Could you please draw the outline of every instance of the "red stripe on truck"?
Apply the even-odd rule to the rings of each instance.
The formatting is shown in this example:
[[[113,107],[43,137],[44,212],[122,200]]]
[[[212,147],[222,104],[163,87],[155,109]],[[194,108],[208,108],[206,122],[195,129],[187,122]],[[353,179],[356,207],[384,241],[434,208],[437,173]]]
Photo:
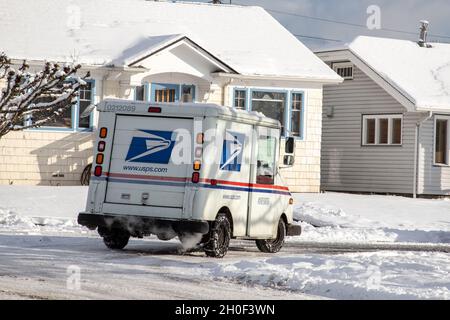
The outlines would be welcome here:
[[[200,182],[205,183],[209,183],[213,180],[219,185],[226,185],[246,187],[253,188],[270,189],[277,190],[289,191],[289,187],[266,184],[255,184],[240,182],[221,180],[203,178],[204,179],[200,179]],[[121,178],[137,179],[152,180],[169,181],[184,182],[190,181],[190,178],[182,177],[164,177],[160,176],[140,175],[131,174],[113,173],[107,172],[103,174],[110,177]]]

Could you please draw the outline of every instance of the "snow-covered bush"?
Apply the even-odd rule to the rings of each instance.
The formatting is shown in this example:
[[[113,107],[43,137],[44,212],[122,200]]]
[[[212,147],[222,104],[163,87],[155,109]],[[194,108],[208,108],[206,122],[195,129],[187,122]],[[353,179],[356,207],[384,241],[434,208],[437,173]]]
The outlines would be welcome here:
[[[51,122],[68,108],[77,102],[77,98],[80,87],[87,83],[82,79],[89,77],[89,73],[82,78],[76,75],[81,66],[68,64],[61,66],[56,63],[46,62],[42,70],[36,73],[29,72],[29,66],[26,61],[22,62],[17,69],[13,68],[10,57],[0,52],[0,85],[3,81],[3,88],[0,92],[0,138],[11,131],[22,130],[26,128],[38,127]],[[31,117],[36,120],[30,121]]]

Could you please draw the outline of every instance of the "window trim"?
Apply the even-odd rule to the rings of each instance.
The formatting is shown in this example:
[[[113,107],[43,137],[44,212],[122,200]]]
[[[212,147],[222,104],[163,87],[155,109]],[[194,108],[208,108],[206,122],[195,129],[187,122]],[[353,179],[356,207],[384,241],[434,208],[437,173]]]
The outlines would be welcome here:
[[[288,134],[287,136],[291,136],[300,141],[304,141],[306,136],[307,128],[307,123],[306,119],[307,111],[307,103],[306,105],[307,97],[307,90],[298,88],[289,88],[259,87],[254,87],[232,86],[230,90],[232,92],[228,96],[231,100],[229,104],[234,110],[234,104],[236,93],[234,92],[238,90],[242,91],[246,91],[246,106],[245,110],[252,111],[252,95],[253,91],[261,92],[261,91],[281,93],[286,93],[286,101],[285,110],[286,110],[283,124]],[[302,131],[300,136],[292,136],[291,134],[292,122],[291,124],[292,94],[302,94]],[[286,137],[286,135],[282,135],[282,137]]]
[[[79,121],[79,116],[80,99],[78,95],[77,99],[77,103],[71,107],[72,127],[60,127],[42,126],[35,128],[30,128],[25,131],[34,131],[39,132],[37,131],[54,132],[92,132],[94,129],[94,120],[95,110],[92,111],[90,115],[89,128],[82,128],[78,127]],[[95,104],[96,102],[96,83],[95,79],[84,79],[85,82],[91,83],[91,91],[92,103]],[[30,123],[30,120],[24,120],[28,123]]]
[[[291,135],[292,123],[292,105],[293,99],[292,99],[294,94],[300,94],[302,95],[301,108],[301,125],[301,131],[298,136],[292,136],[295,138],[300,140],[304,140],[305,132],[305,122],[306,124],[305,117],[305,113],[306,115],[305,108],[305,93],[304,91],[292,90],[294,91],[290,91],[289,104],[289,109],[288,122],[289,126],[288,130],[290,137]]]
[[[246,110],[248,111],[249,106],[248,99],[248,90],[247,88],[235,87],[233,89],[232,103],[232,107],[233,109]],[[237,91],[241,91],[245,92],[245,96],[244,107],[243,109],[237,108],[236,109],[235,103],[236,97],[236,93]]]
[[[134,101],[143,102],[148,102],[149,95],[148,88],[148,83],[145,83],[134,87]],[[143,94],[143,100],[137,100],[137,88],[142,86],[144,91]]]
[[[432,149],[433,157],[433,166],[438,167],[450,167],[450,120],[450,116],[440,115],[436,115],[434,116],[433,127],[433,151]],[[445,164],[440,163],[436,163],[436,124],[437,120],[447,120],[447,145],[446,149],[447,153],[447,163]]]
[[[289,119],[290,113],[290,92],[291,91],[283,89],[259,88],[254,87],[256,88],[250,88],[249,91],[248,102],[249,100],[249,111],[253,111],[253,92],[263,92],[280,93],[284,93],[286,96],[284,106],[284,123],[281,125],[284,126],[284,134],[281,129],[280,127],[280,133],[282,137],[290,136],[285,133],[289,133],[290,123]]]
[[[403,127],[404,123],[403,118],[403,114],[363,114],[361,120],[361,147],[399,147],[403,146]],[[388,144],[379,144],[379,119],[388,119]],[[375,143],[371,144],[366,143],[367,139],[366,120],[375,118]],[[392,143],[393,135],[393,124],[393,119],[401,119],[401,130],[400,143],[396,144]]]
[[[157,86],[162,86],[166,87],[170,89],[174,89],[176,90],[175,95],[175,99],[174,103],[182,103],[181,98],[183,86],[188,86],[193,87],[193,100],[192,104],[197,102],[197,85],[193,84],[181,83],[163,83],[151,82],[153,83],[149,83],[150,89],[148,93],[148,102],[155,103],[155,90],[157,90]]]
[[[332,63],[332,68],[334,72],[338,73],[337,69],[340,68],[351,68],[352,70],[352,76],[345,76],[338,75],[340,76],[345,80],[353,80],[354,78],[354,64],[350,62],[336,62]]]

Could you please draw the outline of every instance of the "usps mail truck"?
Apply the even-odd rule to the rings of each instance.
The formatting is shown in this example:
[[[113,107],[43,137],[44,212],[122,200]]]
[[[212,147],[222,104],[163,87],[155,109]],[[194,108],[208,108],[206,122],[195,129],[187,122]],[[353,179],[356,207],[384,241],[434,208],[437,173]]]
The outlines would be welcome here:
[[[194,240],[209,257],[223,257],[226,253],[231,239],[255,240],[259,250],[269,253],[279,252],[287,236],[300,235],[300,226],[293,223],[292,198],[288,188],[281,178],[280,171],[294,164],[294,140],[290,138],[280,139],[280,123],[261,114],[210,104],[154,104],[121,100],[107,99],[98,105],[99,121],[94,150],[94,162],[85,212],[81,212],[78,217],[79,224],[98,231],[107,247],[114,249],[123,249],[131,238],[155,235],[162,240],[169,240],[177,237],[183,242]],[[279,164],[280,152],[283,163]]]

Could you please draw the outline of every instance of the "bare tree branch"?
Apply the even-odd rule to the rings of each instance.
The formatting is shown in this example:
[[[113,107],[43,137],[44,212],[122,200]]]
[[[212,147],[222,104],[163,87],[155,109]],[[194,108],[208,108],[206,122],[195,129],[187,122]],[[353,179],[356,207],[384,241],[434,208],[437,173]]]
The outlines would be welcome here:
[[[90,76],[89,72],[82,78],[76,75],[77,71],[81,68],[81,65],[67,65],[61,66],[56,63],[46,62],[42,70],[36,73],[29,72],[29,66],[24,60],[19,66],[16,71],[12,66],[11,60],[4,53],[0,53],[0,80],[6,81],[6,86],[0,91],[0,139],[9,132],[42,126],[52,121],[77,102],[80,88],[87,84],[84,80]],[[26,124],[27,117],[31,116],[36,119],[31,123]]]

